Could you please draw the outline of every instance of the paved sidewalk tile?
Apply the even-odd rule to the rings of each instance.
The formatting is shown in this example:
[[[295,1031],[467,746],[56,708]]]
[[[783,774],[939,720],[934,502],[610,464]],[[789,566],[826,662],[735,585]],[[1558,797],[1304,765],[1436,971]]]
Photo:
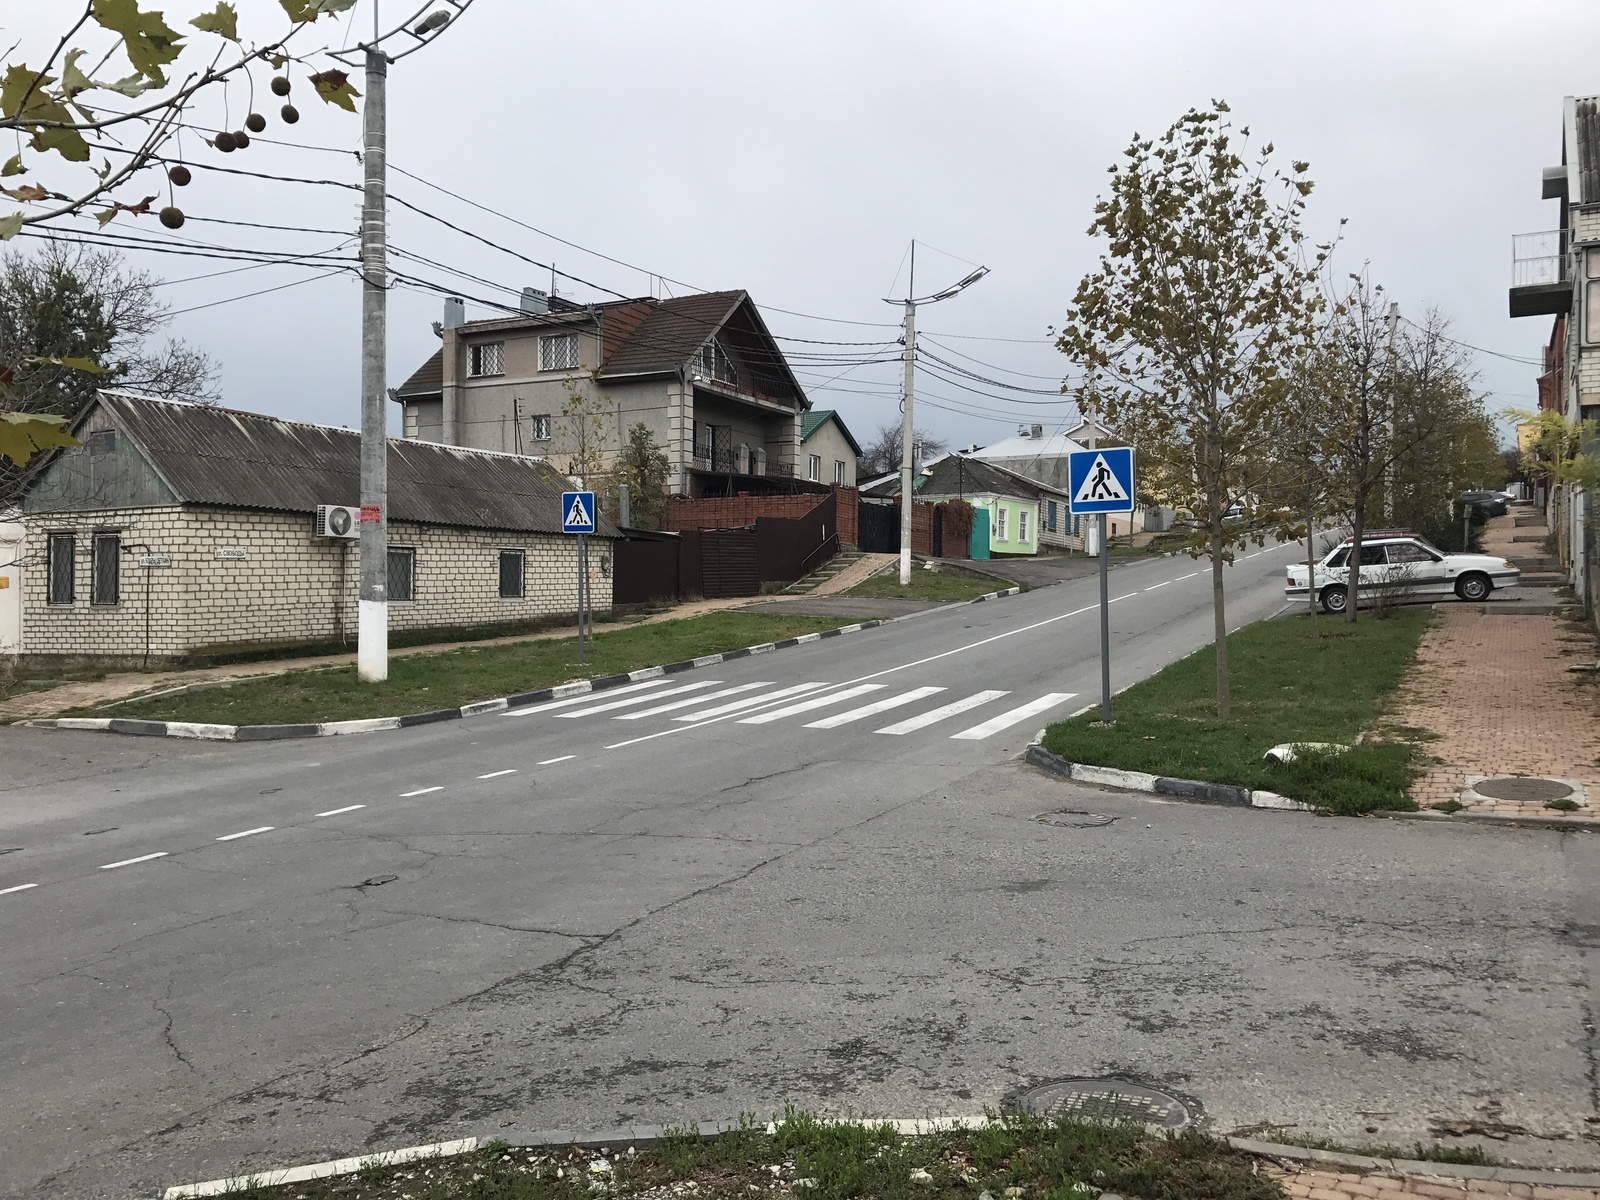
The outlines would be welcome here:
[[[1536,776],[1581,780],[1591,806],[1600,801],[1600,677],[1567,671],[1571,664],[1596,661],[1595,640],[1578,625],[1554,615],[1488,615],[1480,605],[1446,603],[1436,606],[1434,624],[1423,637],[1415,659],[1401,683],[1388,716],[1394,724],[1424,728],[1440,736],[1422,750],[1442,760],[1414,783],[1410,796],[1421,807],[1461,798],[1468,776]],[[1593,807],[1563,813],[1537,802],[1496,801],[1473,804],[1471,811],[1503,815],[1598,819]]]
[[[1263,1173],[1276,1180],[1292,1200],[1385,1200],[1407,1196],[1423,1197],[1436,1200],[1600,1200],[1600,1191],[1591,1188],[1532,1186],[1527,1184],[1400,1175],[1387,1172],[1340,1172],[1318,1169],[1295,1169],[1263,1164]]]

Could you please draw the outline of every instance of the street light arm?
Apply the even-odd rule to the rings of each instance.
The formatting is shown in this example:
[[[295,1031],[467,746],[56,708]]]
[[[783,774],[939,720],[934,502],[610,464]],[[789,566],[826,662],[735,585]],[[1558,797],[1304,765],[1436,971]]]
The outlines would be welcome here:
[[[955,284],[941,291],[925,297],[904,299],[884,298],[884,302],[899,305],[909,304],[918,305],[941,301],[952,297],[979,281],[989,273],[989,268],[981,266]]]
[[[452,26],[471,4],[473,0],[427,0],[409,18],[368,42],[359,44],[352,49],[335,52],[331,55],[352,65],[364,57],[367,49],[381,47],[392,39],[402,35],[414,39],[416,44],[396,53],[386,55],[390,62],[397,61],[431,43],[446,29]],[[436,19],[446,15],[442,8],[435,8],[439,3],[454,10],[454,15],[441,22]],[[426,20],[422,19],[429,9],[436,9]]]

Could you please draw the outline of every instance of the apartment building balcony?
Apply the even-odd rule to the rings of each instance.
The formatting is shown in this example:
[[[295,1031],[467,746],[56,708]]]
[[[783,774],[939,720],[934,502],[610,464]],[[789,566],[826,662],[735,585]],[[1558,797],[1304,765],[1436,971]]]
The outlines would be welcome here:
[[[1509,310],[1512,317],[1562,314],[1570,311],[1573,298],[1573,287],[1570,275],[1568,247],[1569,230],[1556,230],[1513,236],[1513,277],[1509,295]]]

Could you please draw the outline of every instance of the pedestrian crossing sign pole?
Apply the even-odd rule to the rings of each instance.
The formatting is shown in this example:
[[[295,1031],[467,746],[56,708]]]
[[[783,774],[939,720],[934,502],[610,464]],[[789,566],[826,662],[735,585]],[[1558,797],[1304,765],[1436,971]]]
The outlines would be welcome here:
[[[1134,450],[1130,447],[1096,448],[1092,434],[1089,449],[1069,453],[1069,513],[1094,515],[1096,523],[1100,589],[1101,675],[1102,690],[1101,721],[1111,722],[1110,695],[1108,561],[1106,518],[1107,513],[1132,513],[1134,506]]]
[[[577,534],[578,583],[577,587],[578,627],[578,663],[584,662],[584,629],[586,616],[587,582],[587,535],[595,532],[595,493],[591,491],[565,491],[562,496],[562,532]]]

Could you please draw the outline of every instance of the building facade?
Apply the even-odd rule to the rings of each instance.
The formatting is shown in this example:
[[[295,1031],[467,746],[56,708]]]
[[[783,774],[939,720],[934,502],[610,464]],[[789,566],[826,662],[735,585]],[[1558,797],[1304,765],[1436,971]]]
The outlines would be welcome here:
[[[802,420],[811,406],[747,292],[735,291],[580,306],[528,289],[520,315],[466,322],[460,300],[449,300],[439,329],[442,345],[393,395],[402,408],[404,437],[509,453],[538,455],[571,476],[611,470],[634,425],[643,424],[669,461],[668,491],[693,496],[810,489],[800,452]]]
[[[360,543],[318,524],[319,505],[354,506],[359,498],[359,436],[353,432],[221,409],[104,394],[73,424],[80,446],[58,453],[31,478],[22,496],[22,553],[10,569],[20,596],[20,653],[27,662],[141,665],[355,641]],[[389,440],[389,628],[399,634],[511,627],[577,611],[578,564],[574,539],[559,532],[563,476],[536,459]],[[588,586],[597,610],[611,607],[609,540],[616,531],[606,525],[590,555]]]
[[[811,410],[802,417],[799,464],[807,481],[842,487],[855,487],[857,482],[857,465],[862,451],[851,433],[835,410]]]

